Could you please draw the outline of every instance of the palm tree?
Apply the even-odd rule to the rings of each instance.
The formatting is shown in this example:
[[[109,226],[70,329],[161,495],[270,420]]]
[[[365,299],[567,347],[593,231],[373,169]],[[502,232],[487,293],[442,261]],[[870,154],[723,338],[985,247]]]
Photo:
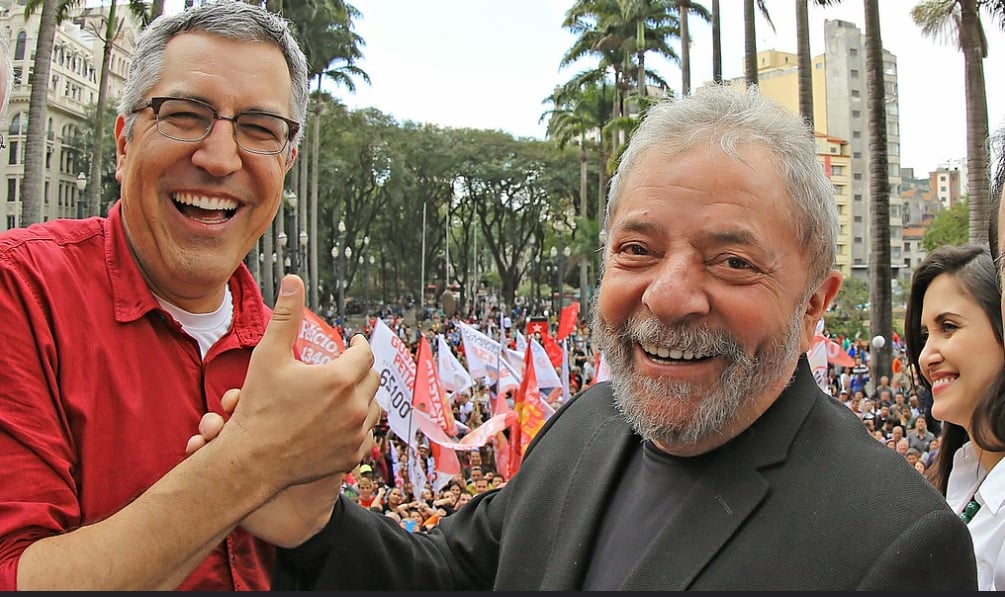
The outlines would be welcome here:
[[[676,0],[676,7],[678,14],[681,47],[680,60],[682,79],[681,96],[691,95],[690,61],[690,51],[689,14],[693,14],[701,18],[706,22],[710,22],[711,18],[709,11],[705,7],[690,0]]]
[[[317,81],[317,90],[313,102],[314,106],[311,159],[311,186],[309,207],[300,202],[303,214],[308,214],[310,246],[308,274],[310,282],[309,305],[314,309],[319,305],[318,288],[318,208],[320,133],[320,122],[324,107],[321,95],[321,86],[325,77],[353,92],[356,88],[354,78],[357,77],[370,84],[369,75],[355,64],[362,55],[365,42],[353,29],[355,21],[362,15],[354,6],[340,0],[313,0],[299,3],[292,3],[286,11],[307,58],[310,76]],[[307,178],[301,173],[299,179],[303,182]]]
[[[870,332],[888,339],[892,337],[892,308],[890,230],[890,190],[887,151],[887,128],[883,52],[878,0],[864,0],[864,8],[867,84],[868,95],[867,106],[869,126],[869,177],[871,210],[870,217]],[[887,342],[881,347],[874,346],[871,360],[874,379],[891,370],[891,343]]]
[[[45,185],[45,162],[47,123],[46,108],[51,68],[51,59],[57,26],[65,17],[70,7],[76,4],[75,0],[29,0],[26,5],[24,14],[27,19],[41,8],[41,18],[30,83],[31,89],[26,140],[22,197],[21,226],[28,226],[42,221],[43,194]]]
[[[747,86],[758,84],[756,33],[754,8],[756,7],[774,31],[775,28],[763,0],[744,0],[744,23],[745,39],[744,48],[745,82]]]
[[[605,79],[609,70],[613,73],[614,85],[618,99],[613,106],[611,120],[621,122],[621,132],[610,137],[610,155],[615,157],[627,137],[622,131],[631,129],[632,118],[623,119],[628,112],[627,101],[634,89],[639,114],[644,109],[645,81],[665,90],[669,87],[659,74],[644,67],[645,52],[654,51],[670,61],[679,63],[679,58],[668,41],[679,35],[678,24],[669,3],[659,0],[620,1],[616,0],[577,0],[567,13],[562,26],[578,36],[572,46],[561,59],[560,68],[574,63],[586,56],[598,56],[598,68],[578,74],[580,86]]]
[[[146,27],[155,19],[164,13],[164,0],[129,0],[129,8],[133,15],[139,19],[142,26]],[[191,7],[191,2],[186,2],[185,8]]]
[[[597,223],[601,223],[603,216],[603,197],[606,186],[606,156],[604,152],[603,132],[607,126],[614,100],[614,93],[610,86],[602,82],[596,82],[581,88],[574,85],[559,86],[544,102],[552,104],[552,109],[542,114],[542,120],[548,117],[547,136],[557,141],[560,150],[576,138],[580,149],[580,224],[577,229],[589,219],[588,198],[588,173],[589,151],[594,149],[600,157],[600,177],[598,185]],[[580,291],[583,304],[588,304],[588,262],[583,258],[580,262]],[[590,142],[595,134],[596,142]]]
[[[965,70],[965,95],[967,119],[967,173],[969,184],[969,221],[968,236],[971,243],[987,245],[988,241],[986,224],[990,195],[985,173],[990,158],[987,143],[989,133],[986,86],[983,64],[988,52],[988,44],[979,15],[979,9],[982,5],[992,16],[1000,19],[1005,16],[1005,2],[988,2],[980,0],[927,0],[915,6],[911,12],[914,22],[921,27],[923,35],[953,42],[963,54]]]
[[[720,13],[719,4],[719,0],[712,0],[712,14],[711,18],[712,26],[712,79],[715,84],[722,84],[721,38]]]
[[[122,26],[122,21],[116,21],[116,14],[117,0],[113,0],[108,9],[108,14],[104,19],[105,26],[103,34],[98,32],[95,27],[93,32],[103,41],[103,55],[100,73],[96,115],[94,123],[94,137],[91,150],[90,179],[92,183],[88,190],[88,213],[93,216],[100,215],[100,203],[103,192],[101,181],[102,162],[104,149],[103,140],[105,106],[107,102],[107,93],[109,72],[112,50]]]
[[[797,40],[798,88],[798,103],[800,113],[812,131],[814,129],[812,74],[812,70],[808,13],[808,6],[809,0],[795,0]],[[841,0],[813,0],[814,4],[822,7],[839,4]]]

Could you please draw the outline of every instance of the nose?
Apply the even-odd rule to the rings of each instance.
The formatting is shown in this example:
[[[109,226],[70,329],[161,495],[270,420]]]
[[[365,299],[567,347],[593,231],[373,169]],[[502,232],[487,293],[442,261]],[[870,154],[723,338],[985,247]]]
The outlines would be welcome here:
[[[919,365],[923,374],[928,378],[931,368],[939,363],[943,360],[941,353],[939,349],[938,342],[934,337],[929,336],[922,348],[919,354]]]
[[[663,323],[671,323],[706,314],[710,311],[710,298],[707,291],[708,277],[705,266],[700,257],[683,254],[677,255],[668,253],[652,271],[652,277],[643,294],[642,303]]]
[[[198,142],[198,147],[192,157],[193,164],[216,177],[222,177],[241,169],[243,164],[236,138],[235,123],[228,118],[218,117],[213,123],[209,133],[205,138]]]

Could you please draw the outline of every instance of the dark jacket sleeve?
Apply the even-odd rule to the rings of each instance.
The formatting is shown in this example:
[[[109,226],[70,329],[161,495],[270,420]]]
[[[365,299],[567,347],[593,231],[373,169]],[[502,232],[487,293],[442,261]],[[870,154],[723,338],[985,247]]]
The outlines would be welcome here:
[[[401,528],[396,520],[368,510],[344,499],[338,501],[330,523],[319,533],[297,548],[278,550],[273,579],[273,590],[333,589],[348,590],[420,590],[441,589],[464,590],[490,590],[493,586],[499,546],[494,529],[501,525],[501,504],[492,504],[498,497],[498,490],[477,496],[457,513],[444,518],[429,532],[410,533]]]

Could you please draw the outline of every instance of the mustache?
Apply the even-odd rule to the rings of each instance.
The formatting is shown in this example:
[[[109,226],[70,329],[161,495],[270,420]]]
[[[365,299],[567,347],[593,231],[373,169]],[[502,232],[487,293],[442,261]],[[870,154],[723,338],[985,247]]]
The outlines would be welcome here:
[[[634,315],[619,329],[610,329],[618,342],[651,344],[709,356],[723,356],[733,360],[741,360],[745,357],[740,341],[727,330],[702,324],[679,323],[666,326],[656,318],[642,315]]]

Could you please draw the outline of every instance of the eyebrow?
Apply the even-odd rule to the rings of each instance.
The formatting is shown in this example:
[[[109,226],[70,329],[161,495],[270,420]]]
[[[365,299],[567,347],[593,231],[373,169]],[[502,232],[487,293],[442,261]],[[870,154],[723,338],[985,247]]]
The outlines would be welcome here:
[[[210,106],[219,113],[219,109],[216,104],[207,97],[196,93],[182,92],[176,93],[166,93],[163,97],[169,97],[175,99],[182,99],[199,101]],[[233,115],[249,113],[249,112],[273,115],[292,119],[292,117],[283,116],[281,110],[274,110],[270,108],[251,107],[238,111]]]
[[[734,230],[710,231],[701,233],[698,239],[699,243],[716,246],[731,245],[739,245],[753,248],[772,256],[774,252],[769,245],[751,231],[742,229],[732,229]],[[649,234],[658,234],[664,232],[664,227],[660,224],[651,220],[631,219],[618,226],[619,230]]]

